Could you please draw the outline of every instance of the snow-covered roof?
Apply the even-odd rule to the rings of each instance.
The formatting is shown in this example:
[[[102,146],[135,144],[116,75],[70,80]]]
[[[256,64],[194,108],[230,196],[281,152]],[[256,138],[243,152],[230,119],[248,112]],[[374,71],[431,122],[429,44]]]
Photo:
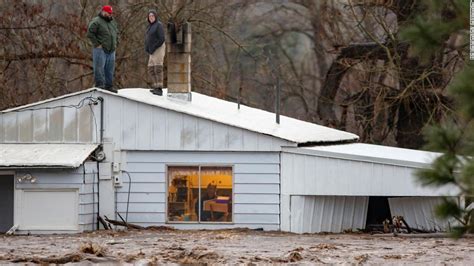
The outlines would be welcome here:
[[[98,146],[98,144],[57,144],[46,143],[42,144],[0,144],[0,168],[78,168]]]
[[[171,110],[210,120],[224,124],[241,128],[260,133],[269,135],[297,143],[320,143],[349,142],[358,140],[358,136],[354,134],[326,127],[285,116],[280,116],[280,124],[275,123],[275,114],[267,111],[242,105],[239,110],[236,103],[231,102],[194,92],[192,92],[192,101],[185,101],[171,98],[166,96],[166,89],[163,96],[152,95],[148,90],[142,89],[123,89],[119,91],[118,95],[130,99]]]
[[[239,110],[236,103],[227,101],[195,92],[192,92],[192,101],[185,101],[173,98],[167,97],[167,91],[165,88],[163,96],[157,96],[150,93],[148,89],[137,88],[125,89],[120,89],[118,94],[96,88],[92,88],[86,90],[31,104],[1,111],[3,113],[25,108],[39,104],[56,100],[75,95],[97,91],[107,94],[125,98],[143,103],[210,120],[224,124],[272,136],[300,144],[309,143],[317,144],[320,143],[344,143],[358,141],[358,136],[354,134],[304,121],[281,115],[279,125],[275,121],[275,113],[270,112],[259,109],[246,106],[241,104]]]
[[[357,160],[401,165],[412,166],[426,166],[432,163],[441,154],[439,153],[417,150],[407,149],[387,146],[359,143],[349,143],[351,144],[346,144],[323,146],[301,147],[302,148],[293,149],[293,151],[297,150],[305,153],[324,156]]]

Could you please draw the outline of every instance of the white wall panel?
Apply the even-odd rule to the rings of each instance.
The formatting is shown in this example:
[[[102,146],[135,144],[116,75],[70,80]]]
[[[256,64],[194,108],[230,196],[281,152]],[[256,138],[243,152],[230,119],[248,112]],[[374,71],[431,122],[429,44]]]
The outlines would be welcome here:
[[[181,141],[180,146],[185,150],[196,150],[197,148],[197,141],[196,143],[197,135],[197,130],[198,124],[197,126],[198,120],[191,116],[183,116],[183,123],[182,128]]]
[[[280,213],[279,206],[275,204],[246,204],[240,203],[238,204],[234,204],[234,213],[239,214],[278,214]]]
[[[123,119],[124,115],[124,109],[122,105],[123,103],[122,99],[115,97],[107,97],[104,101],[104,123],[105,131],[104,135],[112,140],[118,148],[118,144],[123,142],[124,125],[125,123]],[[104,95],[101,96],[104,97]]]
[[[368,197],[355,197],[333,196],[291,196],[291,217],[290,224],[291,232],[300,233],[335,232],[336,233],[346,230],[356,230],[360,228],[365,228],[365,224],[366,220],[368,203]]]
[[[87,96],[104,97],[104,137],[115,143],[115,149],[122,150],[191,150],[210,151],[214,150],[225,151],[280,151],[282,146],[295,146],[292,142],[250,131],[158,107],[136,102],[128,99],[100,92],[91,92],[78,95],[75,95],[49,102],[36,105],[32,108],[38,109],[44,107],[67,106],[76,105]],[[31,111],[6,113],[1,115],[0,142],[71,142],[96,142],[100,132],[100,104],[88,106],[88,100],[81,108],[56,108],[48,110],[43,109]]]
[[[127,221],[131,223],[138,224],[145,223],[156,224],[163,223],[161,222],[165,220],[165,213],[159,212],[155,212],[155,213],[147,211],[148,212],[134,212],[129,212]],[[126,217],[125,213],[121,212],[122,217],[125,219]]]
[[[277,194],[248,194],[243,193],[239,194],[236,194],[234,197],[236,202],[243,203],[264,203],[275,204],[279,204],[280,200],[280,196]]]
[[[63,142],[64,120],[64,110],[65,109],[61,108],[54,109],[48,110],[48,140],[51,142]],[[89,112],[84,114],[84,118],[86,127],[84,129],[85,132],[83,138],[84,141],[92,140],[91,134],[88,134],[87,130],[92,131],[92,127],[94,126],[90,120],[85,117],[89,116],[91,119],[91,113],[88,105],[87,108],[83,108],[83,110],[87,110]]]
[[[278,225],[279,223],[279,214],[234,214],[234,222],[236,225],[241,224],[241,225],[250,224],[273,224]],[[241,226],[236,226],[239,227],[243,227]]]
[[[240,152],[227,152],[223,151],[218,153],[214,152],[189,152],[171,151],[165,152],[143,151],[133,151],[133,156],[129,156],[127,159],[127,163],[164,163],[188,161],[194,163],[205,163],[211,161],[214,163],[221,163],[250,164],[256,163],[257,164],[273,164],[277,161],[279,161],[279,154],[274,152],[260,152],[256,153]],[[200,156],[196,156],[197,153]],[[233,158],[230,161],[229,158]]]
[[[79,206],[78,201],[78,190],[57,190],[41,189],[37,190],[33,189],[28,189],[26,190],[21,190],[18,202],[19,207],[21,210],[19,214],[19,226],[18,230],[79,230],[78,221],[78,210]]]
[[[164,110],[163,112],[157,112],[153,111],[151,112],[152,120],[152,125],[151,123],[152,130],[150,150],[154,150],[166,147],[167,131],[166,126],[167,116],[168,112]],[[117,143],[122,143],[119,141],[117,141]]]
[[[268,150],[272,150],[274,144],[273,141],[274,138],[270,138],[266,135],[262,134],[258,134],[257,136],[258,150],[264,150],[262,151]]]
[[[80,204],[79,202],[79,213],[82,215],[91,215],[95,214],[95,211],[96,207],[94,203],[84,204]],[[86,222],[90,222],[90,219],[89,221]]]
[[[437,218],[434,212],[437,205],[441,204],[443,201],[441,197],[399,197],[388,199],[392,216],[403,216],[410,227],[430,231],[445,231],[448,227],[448,222]]]
[[[63,191],[76,191],[78,194],[78,199],[75,205],[67,207],[72,209],[76,208],[77,214],[76,225],[73,229],[70,225],[66,226],[60,226],[54,222],[49,223],[47,218],[42,225],[44,229],[37,228],[33,229],[27,226],[19,230],[34,230],[38,232],[42,231],[47,232],[64,230],[83,231],[87,231],[96,229],[97,206],[98,198],[96,168],[96,164],[92,162],[86,162],[85,174],[82,166],[77,169],[62,170],[58,169],[52,170],[31,170],[27,172],[21,171],[16,171],[16,177],[20,177],[27,173],[33,175],[36,179],[36,183],[20,183],[16,182],[15,187],[17,194],[27,191],[49,191],[43,195],[47,196],[44,200],[48,200],[48,196],[56,200],[47,203],[48,208],[55,211],[55,205],[57,201],[59,205],[67,202],[58,198]],[[26,210],[17,204],[15,211],[15,222],[20,222],[22,218],[16,215]],[[50,217],[59,220],[63,216],[62,211],[58,211]]]
[[[98,131],[100,120],[100,116],[95,114],[96,111],[90,109],[88,105],[83,106],[85,107],[78,109],[78,141],[86,143],[89,142],[93,142],[93,138],[94,134]],[[59,133],[52,130],[50,132],[48,127],[48,135],[50,140],[59,135]],[[48,119],[51,119],[52,114],[48,116]],[[96,116],[95,118],[94,120],[94,116]],[[96,117],[99,116],[99,118]]]
[[[425,196],[456,195],[458,191],[452,188],[435,188],[422,186],[417,180],[416,174],[418,168],[364,161],[352,159],[326,157],[321,155],[312,155],[283,152],[281,168],[282,173],[281,180],[282,194],[289,195],[316,195],[363,196]]]
[[[70,189],[23,189],[18,192],[17,200],[18,212],[16,222],[19,226],[18,230],[79,230],[78,217],[79,208],[78,199],[78,190]]]
[[[164,164],[154,163],[148,163],[142,162],[144,163],[137,162],[133,162],[135,163],[128,163],[124,168],[126,171],[140,173],[164,173],[165,171],[165,166]]]
[[[78,129],[78,113],[76,109],[72,108],[65,108],[63,111],[63,130],[62,128],[63,134],[62,141],[65,142],[71,142],[69,143],[77,142],[78,132],[77,127]]]
[[[26,111],[24,112],[18,113],[19,129],[19,142],[28,143],[28,142],[32,142],[33,138],[33,132],[32,128],[33,124],[33,116],[31,111]]]
[[[129,208],[129,213],[144,213],[148,212],[157,213],[164,213],[165,211],[165,202],[153,204],[142,203],[138,203],[132,202],[133,203],[129,203],[128,210]],[[128,203],[124,202],[122,203],[118,203],[117,206],[117,211],[121,213],[122,217],[126,212],[127,208],[127,204]]]
[[[198,150],[212,150],[213,145],[212,122],[208,120],[201,119],[197,119],[197,127],[196,146]]]
[[[33,112],[33,130],[34,142],[43,142],[47,140],[47,123],[48,117],[47,119],[48,114],[47,110],[37,110]],[[5,117],[11,116],[14,114],[4,114]],[[77,129],[77,124],[76,126],[76,131]]]
[[[145,173],[138,172],[134,172],[132,182],[135,183],[159,182],[162,183],[166,182],[165,174],[163,169],[163,172]],[[129,180],[127,175],[126,175],[124,176],[123,177],[123,182],[128,184]]]
[[[238,173],[234,174],[234,183],[237,184],[250,184],[254,183],[256,178],[258,178],[258,179],[261,184],[265,183],[274,184],[279,184],[280,180],[280,175],[278,174],[261,174],[241,173]]]
[[[105,121],[105,136],[114,139],[117,143],[116,148],[127,150],[193,150],[208,151],[212,150],[251,151],[279,151],[282,146],[293,146],[290,142],[273,137],[230,126],[185,114],[157,107],[135,102],[131,100],[102,94],[105,99],[107,113]],[[121,135],[116,131],[122,131]]]
[[[279,182],[279,154],[266,152],[175,152],[127,151],[125,170],[130,171],[132,181],[129,204],[129,221],[144,225],[150,225],[165,224],[166,218],[165,206],[166,200],[166,171],[167,165],[223,165],[232,166],[234,171],[234,197],[233,201],[234,205],[233,223],[230,227],[247,227],[256,228],[260,227],[270,229],[279,228],[279,193],[280,187]],[[116,194],[117,204],[117,210],[124,216],[128,199],[128,177],[122,174],[123,186],[118,189]],[[180,228],[188,227],[181,224],[168,224]],[[208,228],[210,225],[204,225],[196,228]],[[221,228],[221,225],[217,224],[213,228]],[[229,224],[224,227],[229,228]]]
[[[213,122],[212,125],[212,139],[213,149],[220,150],[225,150],[227,146],[228,142],[228,126],[219,123]]]
[[[139,192],[135,192],[130,194],[130,198],[129,202],[132,203],[164,203],[166,199],[165,198],[165,193],[151,192],[145,192],[147,193]],[[128,199],[128,187],[123,187],[118,190],[121,191],[116,193],[116,202],[119,203],[127,203]]]
[[[235,166],[234,171],[236,173],[242,174],[240,173],[249,174],[255,173],[262,174],[279,174],[280,169],[278,164],[239,164]]]
[[[5,142],[17,142],[18,140],[18,121],[17,119],[18,113],[11,113],[7,115],[5,114],[1,115],[4,117],[3,122],[4,120],[3,129],[5,137]]]
[[[234,187],[234,193],[253,194],[279,194],[280,190],[280,185],[278,184],[258,184],[258,178],[256,178],[253,184],[235,184]]]
[[[32,111],[13,112],[1,114],[1,119],[3,122],[0,126],[0,142],[13,143],[17,142],[26,143],[34,142],[71,143],[79,142],[82,143],[88,143],[95,142],[95,136],[98,132],[100,123],[100,105],[95,105],[89,106],[87,100],[81,108],[75,108],[71,105],[76,105],[85,97],[89,96],[89,94],[76,95],[50,102],[39,104],[31,107]],[[72,106],[70,107],[64,107],[54,108],[60,106]],[[42,108],[51,108],[49,109],[40,109]]]
[[[138,149],[150,149],[152,141],[153,126],[153,122],[152,117],[153,116],[152,107],[147,105],[138,104],[137,107],[138,108],[136,120],[139,120],[138,127],[136,130],[137,135],[136,137],[137,141],[136,144]]]
[[[243,150],[243,145],[244,147],[243,140],[243,132],[244,130],[239,128],[233,127],[228,127],[228,132],[227,145],[228,143],[227,149],[232,150]],[[269,149],[269,150],[273,150],[273,147]]]
[[[183,114],[171,111],[165,110],[157,110],[155,107],[154,109],[155,112],[163,112],[163,111],[167,113],[166,120],[161,122],[161,124],[165,125],[166,132],[164,138],[165,136],[165,146],[159,148],[163,150],[168,150],[181,149],[181,140],[183,125]],[[136,150],[136,148],[132,146],[132,147],[124,145],[124,149]]]
[[[258,139],[253,132],[247,131],[248,130],[243,130],[242,136],[243,144],[242,149],[245,150],[255,150],[258,145]]]
[[[122,122],[122,128],[116,128],[112,129],[107,127],[106,136],[108,136],[108,132],[114,130],[114,131],[119,130],[123,131],[122,134],[122,144],[118,146],[137,147],[137,136],[138,120],[137,122],[138,114],[138,103],[131,101],[124,101],[121,106],[122,110],[121,116]],[[113,111],[110,115],[114,115]]]
[[[157,183],[152,181],[150,182],[136,182],[133,178],[131,185],[130,183],[130,188],[131,192],[165,192],[165,183]],[[128,193],[129,184],[128,180],[125,182],[123,182],[123,188],[125,188]]]

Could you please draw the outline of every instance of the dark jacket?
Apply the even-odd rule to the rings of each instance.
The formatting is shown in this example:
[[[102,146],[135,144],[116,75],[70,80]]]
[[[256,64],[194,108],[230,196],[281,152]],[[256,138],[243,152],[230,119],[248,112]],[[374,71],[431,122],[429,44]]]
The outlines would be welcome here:
[[[146,34],[145,43],[145,51],[149,54],[153,54],[156,50],[162,46],[165,40],[165,36],[163,27],[161,22],[156,19],[154,23],[149,23]]]
[[[94,47],[101,45],[105,52],[109,53],[115,51],[117,47],[118,39],[118,30],[116,22],[112,19],[108,19],[99,14],[99,16],[95,17],[89,24],[87,36],[91,41]]]

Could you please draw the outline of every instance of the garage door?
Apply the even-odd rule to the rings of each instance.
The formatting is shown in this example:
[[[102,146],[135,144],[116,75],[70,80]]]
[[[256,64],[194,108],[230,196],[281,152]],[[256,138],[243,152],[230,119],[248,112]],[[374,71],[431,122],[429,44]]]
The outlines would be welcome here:
[[[13,205],[14,195],[14,180],[12,175],[0,175],[0,233],[8,231],[13,225],[13,209],[14,203]]]
[[[300,233],[306,233],[329,232],[339,233],[350,229],[355,230],[365,227],[367,213],[368,197],[338,196],[291,196],[291,232]]]
[[[21,190],[19,193],[19,230],[78,230],[78,208],[79,204],[78,199],[78,189],[60,190],[50,190],[42,189],[40,190]]]

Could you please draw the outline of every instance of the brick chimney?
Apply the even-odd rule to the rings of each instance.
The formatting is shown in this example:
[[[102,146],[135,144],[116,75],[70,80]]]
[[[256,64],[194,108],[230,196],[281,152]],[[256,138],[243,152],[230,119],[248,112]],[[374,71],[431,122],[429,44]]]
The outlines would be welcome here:
[[[189,101],[191,101],[191,23],[186,22],[177,27],[175,23],[169,22],[167,29],[166,43],[167,51],[167,77],[168,97],[177,98]]]

